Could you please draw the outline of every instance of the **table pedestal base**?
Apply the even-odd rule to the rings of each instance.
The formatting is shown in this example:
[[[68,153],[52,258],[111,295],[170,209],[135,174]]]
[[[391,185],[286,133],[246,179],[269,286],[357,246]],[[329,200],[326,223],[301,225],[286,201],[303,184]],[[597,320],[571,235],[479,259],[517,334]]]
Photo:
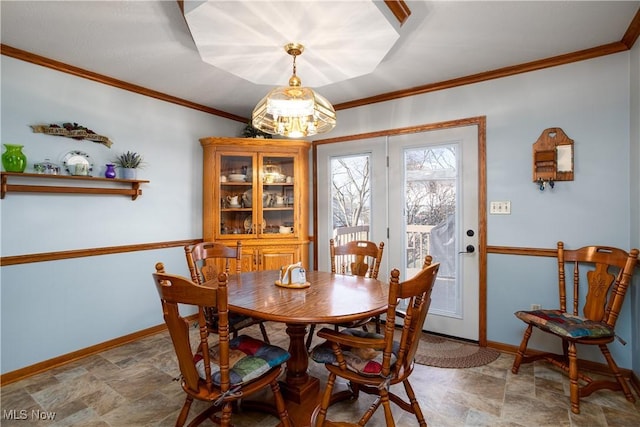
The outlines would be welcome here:
[[[318,378],[309,376],[306,383],[298,385],[290,384],[286,382],[281,382],[280,385],[282,393],[285,399],[299,404],[311,400],[315,400],[314,398],[319,394],[320,388],[319,386],[320,382]]]

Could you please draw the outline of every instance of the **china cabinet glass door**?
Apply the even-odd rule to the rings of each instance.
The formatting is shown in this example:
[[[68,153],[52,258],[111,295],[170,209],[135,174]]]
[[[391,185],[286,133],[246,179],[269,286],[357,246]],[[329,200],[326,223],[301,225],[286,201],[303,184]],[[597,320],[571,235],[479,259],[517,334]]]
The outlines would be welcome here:
[[[295,207],[295,197],[294,156],[284,155],[265,154],[260,157],[261,167],[260,181],[262,214],[265,227],[263,233],[267,238],[290,237],[297,234]]]
[[[283,238],[297,236],[295,200],[295,178],[294,157],[290,155],[262,154],[256,156],[240,155],[236,153],[220,153],[218,162],[220,166],[219,177],[219,193],[220,213],[218,235],[222,238]]]
[[[261,231],[255,228],[259,226],[254,219],[255,199],[256,191],[253,184],[255,157],[251,156],[221,153],[217,162],[220,166],[219,173],[219,189],[220,217],[218,223],[218,235],[222,237],[238,238],[242,235],[255,235]]]

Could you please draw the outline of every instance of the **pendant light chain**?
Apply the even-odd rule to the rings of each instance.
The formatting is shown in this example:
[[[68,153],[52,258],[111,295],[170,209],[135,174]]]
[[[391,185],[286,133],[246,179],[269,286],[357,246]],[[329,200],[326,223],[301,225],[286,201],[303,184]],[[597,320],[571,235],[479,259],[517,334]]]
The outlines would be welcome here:
[[[293,57],[293,75],[296,76],[297,67],[296,66],[296,58],[297,56],[294,52]]]

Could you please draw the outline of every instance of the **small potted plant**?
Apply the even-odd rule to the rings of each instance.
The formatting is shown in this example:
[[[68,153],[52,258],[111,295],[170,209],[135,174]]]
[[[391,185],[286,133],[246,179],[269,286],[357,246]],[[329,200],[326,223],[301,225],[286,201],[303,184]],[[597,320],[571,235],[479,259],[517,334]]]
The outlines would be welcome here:
[[[243,130],[242,135],[242,137],[247,138],[260,138],[271,139],[272,135],[262,131],[253,127],[253,126],[250,120]]]
[[[119,154],[116,158],[114,162],[121,169],[122,179],[136,179],[137,175],[137,169],[142,168],[143,162],[143,156],[135,152],[127,151],[127,152]]]

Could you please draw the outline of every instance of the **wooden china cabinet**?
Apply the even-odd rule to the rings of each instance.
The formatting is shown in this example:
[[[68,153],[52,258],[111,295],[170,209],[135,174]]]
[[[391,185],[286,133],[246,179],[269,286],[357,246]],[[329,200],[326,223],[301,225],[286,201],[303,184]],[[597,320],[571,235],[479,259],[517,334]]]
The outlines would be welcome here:
[[[300,261],[308,269],[309,250],[308,221],[309,210],[308,179],[308,159],[309,143],[301,140],[246,138],[206,137],[200,139],[203,151],[203,240],[223,243],[229,246],[235,246],[237,241],[241,241],[243,249],[242,271],[279,269],[283,266]]]

